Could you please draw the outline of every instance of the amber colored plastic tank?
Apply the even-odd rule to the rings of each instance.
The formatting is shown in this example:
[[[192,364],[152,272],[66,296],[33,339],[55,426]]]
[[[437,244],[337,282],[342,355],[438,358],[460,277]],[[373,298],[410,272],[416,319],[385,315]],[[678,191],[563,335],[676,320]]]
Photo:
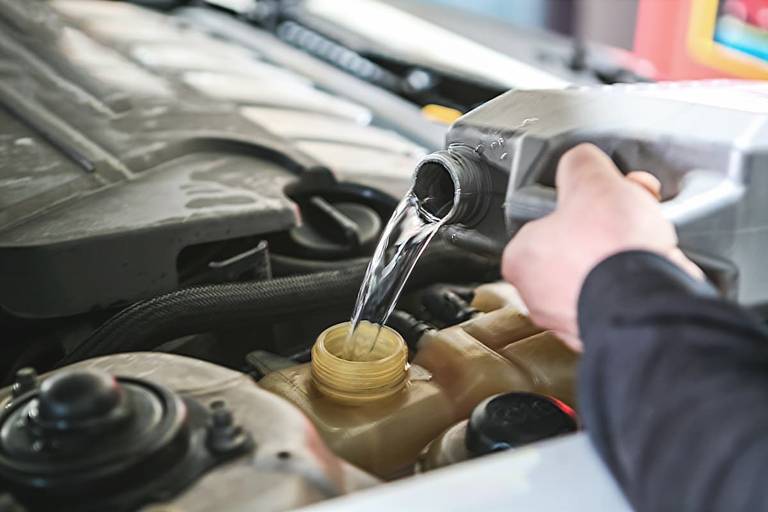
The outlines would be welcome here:
[[[512,391],[529,391],[553,396],[573,406],[574,402],[573,388],[578,356],[550,333],[543,334],[514,308],[505,308],[480,315],[462,324],[424,335],[418,344],[418,351],[413,363],[428,369],[433,375],[433,379],[451,398],[457,409],[460,418],[467,417],[472,408],[485,398],[494,394]]]
[[[523,313],[528,312],[515,287],[504,281],[498,281],[489,283],[483,284],[475,288],[474,295],[471,306],[477,310],[483,312],[488,312],[507,307],[511,307]]]
[[[341,324],[325,330],[318,338],[312,350],[311,374],[314,386],[322,395],[339,404],[361,406],[372,404],[400,393],[408,382],[408,349],[400,335],[388,328],[381,329],[376,325],[366,322],[360,324],[356,332],[356,338],[361,345],[373,347],[356,360],[345,359],[348,336],[348,324]]]
[[[467,417],[475,406],[489,396],[512,391],[527,391],[551,395],[573,406],[573,387],[577,356],[551,334],[543,333],[514,308],[508,307],[480,315],[460,325],[425,334],[419,342],[417,353],[405,374],[405,346],[401,336],[385,327],[370,361],[348,361],[339,357],[348,328],[348,323],[331,327],[320,335],[313,349],[313,363],[273,372],[259,382],[262,387],[286,398],[303,410],[335,453],[352,463],[382,478],[391,478],[409,470],[424,447],[452,424]]]
[[[424,472],[451,465],[468,460],[472,457],[466,446],[465,440],[466,436],[468,420],[465,419],[449,428],[433,441],[430,444],[420,456],[417,463],[417,472]]]
[[[348,361],[339,357],[348,331],[348,323],[332,326],[320,335],[312,350],[313,362],[272,373],[260,381],[259,386],[286,398],[301,408],[321,434],[333,452],[357,466],[383,478],[391,478],[409,470],[420,451],[435,437],[454,421],[455,413],[448,397],[430,378],[429,372],[417,366],[407,367],[407,348],[399,334],[388,328],[383,328],[372,354],[364,361]]]
[[[510,344],[499,350],[500,354],[525,370],[530,377],[534,385],[531,391],[557,398],[572,407],[576,409],[576,378],[579,355],[570,349],[556,336],[552,333],[547,331]]]

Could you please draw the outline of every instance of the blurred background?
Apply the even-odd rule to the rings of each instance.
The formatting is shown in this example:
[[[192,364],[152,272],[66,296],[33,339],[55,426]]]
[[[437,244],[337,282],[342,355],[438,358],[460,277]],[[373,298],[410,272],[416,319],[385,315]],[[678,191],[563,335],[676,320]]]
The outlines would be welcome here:
[[[636,19],[638,0],[450,0],[390,0],[398,7],[416,12],[428,4],[445,6],[455,11],[460,10],[470,11],[500,22],[508,22],[523,27],[551,30],[569,36],[587,36],[593,41],[628,49],[632,48]],[[456,16],[457,12],[449,12],[447,8],[445,13],[433,12],[437,16],[444,16],[446,20]]]

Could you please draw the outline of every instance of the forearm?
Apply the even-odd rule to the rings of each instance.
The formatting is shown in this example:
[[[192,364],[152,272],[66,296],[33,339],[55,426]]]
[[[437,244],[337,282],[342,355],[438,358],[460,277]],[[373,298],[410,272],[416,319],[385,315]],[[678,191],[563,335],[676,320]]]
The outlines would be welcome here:
[[[661,257],[649,253],[633,252],[617,255],[599,264],[584,283],[579,304],[579,327],[585,350],[580,385],[581,413],[593,439],[632,502],[639,511],[694,510],[760,510],[768,507],[768,488],[763,482],[768,460],[768,339],[753,316],[737,306],[718,299],[711,287],[694,280]]]

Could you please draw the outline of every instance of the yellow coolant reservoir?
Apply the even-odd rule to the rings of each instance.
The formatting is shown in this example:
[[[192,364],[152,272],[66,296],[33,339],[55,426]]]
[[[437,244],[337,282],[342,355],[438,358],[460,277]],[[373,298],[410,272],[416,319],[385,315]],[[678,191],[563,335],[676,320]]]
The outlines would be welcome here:
[[[475,406],[489,396],[512,391],[530,391],[553,396],[573,406],[577,356],[552,335],[535,327],[515,308],[507,307],[479,315],[463,324],[425,334],[418,343],[418,350],[409,368],[407,364],[407,349],[400,335],[388,328],[383,328],[373,352],[363,361],[349,361],[340,357],[348,329],[348,323],[329,328],[319,336],[312,350],[312,363],[273,372],[259,382],[262,387],[286,398],[302,409],[337,455],[382,478],[392,478],[408,470],[428,443],[451,425],[467,417]]]
[[[550,333],[544,333],[514,308],[503,308],[476,317],[462,324],[424,335],[419,342],[418,351],[413,360],[414,364],[422,366],[430,371],[434,380],[449,396],[460,419],[468,416],[474,406],[490,395],[514,391],[528,391],[554,396],[572,406],[574,402],[573,390],[578,356]]]
[[[353,464],[383,478],[392,478],[409,469],[419,452],[436,436],[454,421],[455,413],[449,397],[432,381],[429,372],[418,366],[408,366],[406,345],[398,333],[386,327],[382,328],[373,351],[361,361],[349,361],[341,357],[350,324],[345,323],[331,327],[320,334],[312,350],[312,363],[294,367],[272,373],[260,381],[260,386],[286,398],[303,410],[335,453]]]

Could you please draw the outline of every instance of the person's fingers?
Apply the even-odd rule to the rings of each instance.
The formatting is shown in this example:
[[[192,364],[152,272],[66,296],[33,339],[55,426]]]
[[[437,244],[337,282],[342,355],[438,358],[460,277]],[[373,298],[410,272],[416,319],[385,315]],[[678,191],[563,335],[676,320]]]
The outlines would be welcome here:
[[[698,266],[685,256],[685,254],[678,248],[676,248],[667,255],[669,259],[684,270],[693,277],[700,280],[704,280],[705,276],[702,270]]]
[[[516,260],[515,255],[516,250],[515,239],[514,239],[508,243],[504,249],[502,256],[501,273],[502,277],[506,282],[514,284],[516,276],[516,271],[514,264]]]
[[[591,144],[581,144],[567,151],[561,158],[557,169],[556,182],[558,193],[558,201],[567,200],[571,195],[584,193],[580,191],[594,187],[609,187],[613,184],[620,183],[621,174],[609,157],[597,147]]]
[[[521,268],[521,264],[525,259],[523,252],[529,247],[531,243],[529,234],[531,229],[535,229],[538,224],[542,220],[528,222],[520,229],[506,246],[502,255],[502,264],[501,273],[504,280],[515,285],[518,281],[518,273]]]
[[[559,331],[553,331],[554,333],[563,343],[574,351],[579,353],[583,351],[583,344],[578,336],[570,333]]]
[[[526,271],[526,264],[529,260],[530,254],[543,244],[547,244],[551,236],[553,225],[557,223],[556,214],[549,214],[539,219],[527,222],[521,227],[506,246],[502,254],[502,277],[514,285],[522,276],[518,274]]]
[[[626,180],[640,186],[651,194],[657,201],[661,201],[661,182],[656,177],[649,173],[644,171],[632,171],[625,176]]]

